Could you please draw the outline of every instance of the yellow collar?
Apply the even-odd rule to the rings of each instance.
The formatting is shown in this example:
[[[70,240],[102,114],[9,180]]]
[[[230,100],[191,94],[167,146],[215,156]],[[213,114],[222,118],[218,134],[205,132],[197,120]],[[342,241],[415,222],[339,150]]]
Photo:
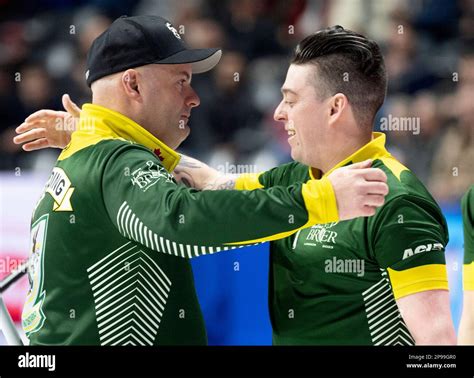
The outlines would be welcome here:
[[[322,176],[324,177],[328,175],[336,169],[340,167],[344,166],[350,163],[355,163],[370,159],[374,160],[377,159],[391,156],[385,147],[386,135],[380,132],[373,132],[371,141],[349,156],[337,164]],[[309,170],[310,177],[314,179],[316,178],[313,174],[313,169],[320,174],[319,170],[310,167]]]
[[[165,168],[170,172],[172,172],[180,160],[180,155],[158,139],[148,131],[129,118],[113,110],[94,104],[86,104],[82,107],[78,130],[73,133],[70,144],[64,149],[59,158],[61,160],[68,158],[76,152],[86,147],[97,143],[105,139],[119,139],[139,144],[146,147],[155,153]]]

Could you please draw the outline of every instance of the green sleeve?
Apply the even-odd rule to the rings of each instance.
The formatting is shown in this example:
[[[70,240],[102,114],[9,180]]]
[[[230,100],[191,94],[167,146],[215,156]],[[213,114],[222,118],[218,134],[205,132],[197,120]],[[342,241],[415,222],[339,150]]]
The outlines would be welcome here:
[[[153,154],[147,150],[140,147],[130,145],[121,147],[115,151],[104,166],[102,182],[103,199],[107,211],[112,221],[122,235],[157,251],[190,257],[216,252],[232,243],[247,244],[253,243],[276,234],[294,232],[308,222],[309,215],[305,205],[305,189],[301,183],[288,187],[277,187],[266,190],[244,191],[231,190],[215,191],[199,191],[178,185]]]
[[[464,242],[464,264],[471,264],[474,260],[474,186],[471,186],[467,193],[463,197],[461,202],[462,216],[463,220]]]
[[[445,220],[438,206],[425,199],[406,195],[389,200],[369,222],[368,234],[369,238],[369,243],[373,256],[381,268],[388,271],[393,290],[396,298],[427,290],[448,288],[446,266],[444,251],[448,240],[448,232]]]
[[[305,182],[309,180],[309,168],[306,166],[297,162],[293,162],[284,164],[266,171],[258,173],[242,174],[236,180],[236,184],[235,188],[238,190],[252,190],[262,188],[269,188],[280,185],[287,186],[299,182]]]
[[[295,162],[291,162],[271,169],[260,174],[258,178],[260,183],[266,188],[268,188],[279,185],[287,185],[293,177],[298,176],[296,171],[301,164]],[[306,166],[306,170],[308,169]]]

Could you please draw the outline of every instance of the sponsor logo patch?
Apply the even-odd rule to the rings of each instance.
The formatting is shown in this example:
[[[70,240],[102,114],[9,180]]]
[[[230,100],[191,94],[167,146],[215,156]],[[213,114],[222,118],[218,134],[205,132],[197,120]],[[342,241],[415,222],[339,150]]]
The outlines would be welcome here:
[[[420,245],[418,246],[414,249],[409,248],[404,250],[403,260],[408,258],[416,254],[433,251],[439,251],[443,249],[444,248],[443,244],[439,243],[430,243],[432,244]]]
[[[54,167],[51,175],[46,185],[45,192],[50,194],[54,200],[53,211],[73,211],[71,204],[71,197],[75,189],[72,185],[69,179],[64,170],[58,167]]]
[[[131,176],[131,180],[132,184],[137,186],[144,192],[161,180],[166,180],[166,182],[173,182],[173,176],[164,168],[151,161],[146,161],[146,167],[139,168],[132,172]]]

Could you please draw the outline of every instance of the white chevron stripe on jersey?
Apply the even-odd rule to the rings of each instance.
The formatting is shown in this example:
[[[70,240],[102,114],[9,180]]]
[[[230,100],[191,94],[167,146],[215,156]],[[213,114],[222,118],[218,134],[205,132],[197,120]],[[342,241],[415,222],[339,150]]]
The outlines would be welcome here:
[[[382,279],[376,283],[362,293],[365,306],[365,310],[368,322],[369,331],[374,345],[414,345],[415,343],[406,326],[403,321],[394,297],[386,271],[381,271]]]
[[[148,228],[131,209],[127,202],[124,200],[118,211],[116,219],[118,230],[124,237],[135,241],[153,250],[184,258],[191,258],[222,251],[233,249],[246,247],[247,245],[217,247],[211,247],[192,245],[187,245],[170,240],[158,235]],[[251,245],[262,244],[260,243],[253,243]]]
[[[152,345],[156,338],[161,320],[171,288],[172,283],[165,273],[146,251],[141,250],[138,245],[127,242],[97,262],[87,269],[92,292],[94,297],[96,318],[101,345]],[[139,233],[144,231],[137,217],[133,227]],[[146,236],[143,241],[147,242]]]

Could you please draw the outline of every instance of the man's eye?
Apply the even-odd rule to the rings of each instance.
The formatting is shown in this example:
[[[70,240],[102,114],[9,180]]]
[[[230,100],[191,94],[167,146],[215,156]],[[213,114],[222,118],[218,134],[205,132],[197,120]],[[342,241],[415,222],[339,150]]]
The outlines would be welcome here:
[[[285,100],[284,102],[285,104],[290,106],[290,107],[294,105],[294,102],[293,101],[289,101]]]

